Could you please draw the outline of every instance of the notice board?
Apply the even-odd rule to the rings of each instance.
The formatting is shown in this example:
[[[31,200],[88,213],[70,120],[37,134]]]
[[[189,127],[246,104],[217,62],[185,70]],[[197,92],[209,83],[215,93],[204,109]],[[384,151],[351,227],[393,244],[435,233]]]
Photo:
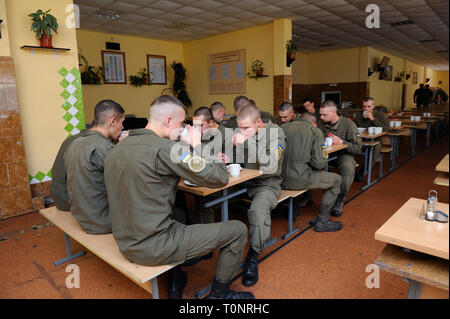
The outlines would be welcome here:
[[[246,90],[245,85],[246,78],[245,77],[245,49],[240,49],[240,50],[211,54],[208,56],[209,86],[209,94],[233,94],[240,93],[245,94]]]

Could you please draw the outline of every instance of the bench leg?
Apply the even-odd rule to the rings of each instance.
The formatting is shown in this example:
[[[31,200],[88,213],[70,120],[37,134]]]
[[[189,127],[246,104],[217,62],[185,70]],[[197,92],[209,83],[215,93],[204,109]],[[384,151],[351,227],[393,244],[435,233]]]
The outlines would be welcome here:
[[[294,198],[292,197],[289,198],[288,218],[288,232],[284,235],[282,237],[283,240],[285,240],[300,229],[297,227],[294,229],[292,229],[293,225],[293,216]]]
[[[72,254],[71,249],[69,238],[69,236],[65,233],[64,232],[66,247],[68,256],[62,259],[55,261],[53,265],[58,266],[66,262],[70,261],[74,259],[82,256],[86,254],[86,252],[84,251],[79,252],[75,254]]]

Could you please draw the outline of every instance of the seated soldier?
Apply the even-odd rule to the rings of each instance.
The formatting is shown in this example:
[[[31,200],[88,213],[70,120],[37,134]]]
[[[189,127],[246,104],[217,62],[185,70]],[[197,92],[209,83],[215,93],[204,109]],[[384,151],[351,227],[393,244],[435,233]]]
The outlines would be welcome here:
[[[319,110],[320,109],[315,107],[315,104],[311,98],[307,97],[302,101],[302,105],[303,109],[301,112],[302,114],[306,112],[314,114],[315,115],[317,123],[320,119],[320,115]]]
[[[294,108],[292,104],[288,102],[284,102],[280,104],[278,114],[275,119],[274,123],[280,126],[285,123],[289,122],[297,118],[300,118],[300,114],[295,113]]]
[[[284,134],[280,127],[270,122],[266,124],[261,119],[261,112],[254,106],[249,105],[241,108],[237,116],[237,122],[241,132],[233,135],[233,145],[244,144],[244,168],[261,170],[264,174],[246,182],[247,193],[251,200],[251,205],[247,213],[250,226],[249,227],[250,248],[246,258],[242,281],[245,286],[253,286],[258,280],[258,256],[263,249],[266,243],[270,238],[271,216],[271,210],[277,206],[278,200],[281,190],[281,164],[283,153],[286,147],[286,143]],[[257,152],[256,156],[251,150],[251,143],[257,148]],[[253,155],[253,159],[249,158]]]
[[[76,139],[68,148],[64,155],[65,169],[67,173],[67,188],[69,196],[70,211],[85,232],[92,234],[100,234],[111,233],[111,225],[108,206],[107,195],[104,182],[104,166],[105,160],[108,154],[114,146],[112,141],[119,139],[123,128],[122,124],[125,118],[124,109],[116,102],[109,100],[103,100],[96,105],[94,112],[95,119],[89,135]]]
[[[194,112],[193,117],[193,121],[194,127],[197,127],[201,132],[202,143],[208,144],[209,155],[214,156],[220,153],[222,153],[225,136],[225,126],[217,124],[214,120],[213,115],[210,109],[204,106],[199,108]],[[210,207],[205,209],[201,209],[199,216],[199,220],[201,224],[211,223],[215,223],[215,209],[212,207]],[[206,147],[202,150],[205,152]]]
[[[202,149],[200,133],[195,127],[187,126],[187,134],[180,134],[186,113],[184,106],[179,100],[172,96],[163,95],[155,99],[150,108],[150,120],[145,128],[131,131],[128,137],[116,146],[108,157],[105,168],[105,181],[108,197],[113,234],[120,250],[127,259],[138,264],[147,265],[181,264],[187,260],[204,255],[215,249],[220,249],[215,277],[210,294],[205,298],[247,299],[254,298],[252,293],[231,291],[229,287],[241,261],[247,240],[247,227],[241,222],[235,220],[211,224],[183,225],[170,217],[180,176],[200,186],[215,187],[224,187],[228,181],[227,167],[221,162],[210,162],[201,157]],[[186,273],[175,267],[171,275],[177,284],[169,294],[169,298],[181,298],[187,279]],[[172,140],[179,137],[180,143]],[[195,152],[190,151],[191,146]]]
[[[354,120],[357,127],[365,128],[372,127],[382,127],[383,132],[388,131],[389,125],[383,113],[375,108],[375,103],[373,97],[366,97],[363,101],[363,111],[357,112],[355,115]],[[378,144],[373,148],[372,167],[373,168],[376,162],[379,157],[381,149],[381,137],[374,140],[376,141],[380,141],[380,144]],[[364,181],[364,173],[362,168],[358,173],[355,178],[358,181]]]
[[[339,231],[342,227],[342,223],[337,221],[333,221],[329,219],[330,214],[336,202],[337,197],[340,192],[342,178],[337,174],[323,171],[328,159],[328,154],[325,149],[324,138],[322,132],[308,121],[303,119],[295,119],[283,125],[282,128],[286,136],[287,144],[282,167],[282,176],[283,180],[281,185],[283,189],[299,190],[302,189],[324,189],[322,200],[318,216],[309,223],[314,226],[314,230],[318,232]]]
[[[67,178],[65,168],[64,159],[64,155],[67,149],[72,143],[72,142],[81,137],[89,135],[96,134],[96,131],[87,129],[83,129],[80,133],[71,136],[66,139],[61,145],[53,164],[52,169],[52,179],[50,187],[50,192],[53,199],[57,208],[64,211],[70,211],[69,198],[67,187]]]
[[[255,106],[255,102],[254,101],[249,99],[245,96],[237,96],[234,100],[233,104],[235,112],[236,115],[230,118],[224,125],[227,128],[232,128],[234,129],[238,127],[237,122],[237,115],[241,107],[249,105]],[[268,123],[270,121],[274,124],[275,120],[271,114],[267,112],[261,112],[261,118],[264,123]]]
[[[354,122],[350,119],[338,115],[336,104],[330,100],[326,100],[320,107],[320,113],[321,119],[318,123],[318,127],[322,132],[325,137],[332,137],[333,145],[347,144],[347,148],[338,152],[336,160],[330,162],[331,165],[336,166],[342,178],[341,190],[337,198],[336,203],[331,213],[332,216],[338,217],[342,215],[344,203],[351,185],[354,179],[356,163],[354,157],[354,155],[360,154],[362,149],[362,143],[360,135]]]
[[[214,121],[218,124],[222,124],[222,123],[224,119],[225,112],[225,108],[223,104],[220,102],[215,102],[211,104],[210,109],[213,115],[214,119]]]

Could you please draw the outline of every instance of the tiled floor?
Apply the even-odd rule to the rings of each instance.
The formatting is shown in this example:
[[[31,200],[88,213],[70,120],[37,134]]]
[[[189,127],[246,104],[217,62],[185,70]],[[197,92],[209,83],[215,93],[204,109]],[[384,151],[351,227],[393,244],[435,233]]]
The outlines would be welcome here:
[[[301,234],[288,242],[281,239],[260,256],[265,259],[259,265],[260,277],[259,282],[251,288],[245,288],[238,277],[231,286],[240,290],[249,289],[258,298],[290,299],[329,298],[406,298],[408,284],[397,276],[381,271],[380,288],[366,288],[366,266],[372,264],[385,244],[374,239],[374,233],[399,207],[411,197],[425,198],[429,189],[437,189],[440,202],[449,202],[449,188],[434,185],[434,168],[448,151],[448,137],[444,137],[378,183],[345,205],[343,216],[339,218],[345,227],[337,233],[318,233],[309,228]],[[80,268],[80,288],[67,288],[65,284],[68,274],[65,264],[55,268],[53,261],[66,255],[63,233],[49,223],[36,212],[26,215],[0,221],[0,298],[151,298],[151,295],[115,270],[90,252],[85,256],[73,261]],[[216,251],[213,258],[183,269],[188,273],[188,282],[182,298],[193,298],[196,291],[210,282],[214,276],[217,255]],[[314,191],[315,205],[304,210],[293,224],[303,230],[308,227],[308,221],[314,217],[319,207],[320,192]],[[274,213],[272,217],[272,235],[280,237],[286,230],[287,222],[283,213]],[[159,276],[160,298],[167,298],[167,273]],[[400,163],[407,159],[408,149],[408,138],[401,145]],[[354,182],[349,198],[358,194],[362,184]],[[245,214],[234,212],[230,216],[245,221]],[[72,241],[73,252],[83,248]],[[420,135],[418,149],[422,149],[424,137]],[[386,160],[385,165],[390,167],[390,161]]]

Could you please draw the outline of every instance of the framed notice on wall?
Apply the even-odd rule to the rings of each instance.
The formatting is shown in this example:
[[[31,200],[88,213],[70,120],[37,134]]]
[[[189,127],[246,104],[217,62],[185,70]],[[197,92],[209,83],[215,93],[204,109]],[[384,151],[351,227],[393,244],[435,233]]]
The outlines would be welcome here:
[[[245,81],[245,49],[239,50],[213,54],[208,55],[208,67],[209,89],[209,94],[229,94],[244,93],[246,92]]]
[[[149,75],[150,83],[153,84],[160,84],[164,85],[167,84],[166,71],[166,60],[165,56],[163,56],[147,54],[147,63]]]
[[[123,52],[109,51],[101,50],[102,58],[102,64],[104,72],[104,84],[127,84],[126,76],[125,55]]]

